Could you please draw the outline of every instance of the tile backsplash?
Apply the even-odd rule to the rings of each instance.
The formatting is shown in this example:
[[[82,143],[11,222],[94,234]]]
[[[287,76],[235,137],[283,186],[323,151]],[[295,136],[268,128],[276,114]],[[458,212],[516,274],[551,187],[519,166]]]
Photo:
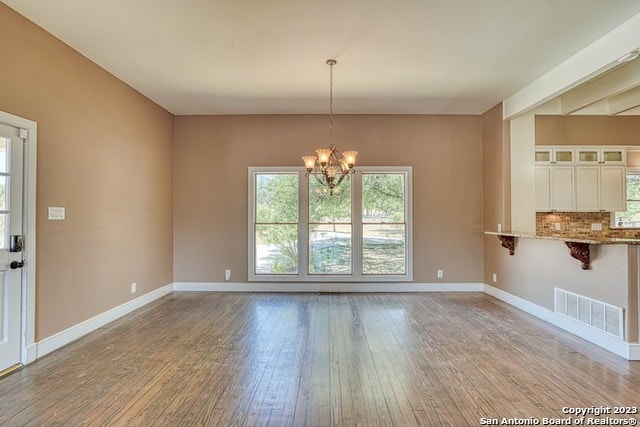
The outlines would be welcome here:
[[[611,214],[607,212],[558,212],[550,213],[538,212],[536,215],[536,234],[544,236],[596,237],[605,238],[640,238],[640,229],[618,229],[610,227],[611,221]],[[592,224],[600,224],[602,229],[596,231],[592,230]],[[560,230],[556,230],[556,224],[560,224]]]

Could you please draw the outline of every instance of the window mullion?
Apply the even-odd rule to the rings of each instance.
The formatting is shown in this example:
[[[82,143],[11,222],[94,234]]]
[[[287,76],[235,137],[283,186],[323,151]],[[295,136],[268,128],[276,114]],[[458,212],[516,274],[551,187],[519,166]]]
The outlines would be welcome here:
[[[301,278],[307,278],[309,275],[309,196],[309,176],[302,172],[299,172],[299,192],[298,217],[299,221],[298,234],[298,255],[299,253],[298,262],[299,262],[298,271]]]
[[[363,274],[362,258],[363,250],[362,212],[362,175],[360,172],[356,172],[351,176],[352,182],[352,189],[351,193],[352,201],[352,210],[351,214],[352,222],[352,274],[354,278],[361,278]]]

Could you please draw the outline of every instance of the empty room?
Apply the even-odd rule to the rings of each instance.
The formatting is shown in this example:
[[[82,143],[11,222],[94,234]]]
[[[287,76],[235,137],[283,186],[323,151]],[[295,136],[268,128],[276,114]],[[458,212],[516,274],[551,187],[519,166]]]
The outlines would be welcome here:
[[[638,425],[640,405],[640,3],[636,0],[373,0],[188,0],[182,1],[0,0],[0,387],[0,425],[5,426],[192,426],[315,426]]]

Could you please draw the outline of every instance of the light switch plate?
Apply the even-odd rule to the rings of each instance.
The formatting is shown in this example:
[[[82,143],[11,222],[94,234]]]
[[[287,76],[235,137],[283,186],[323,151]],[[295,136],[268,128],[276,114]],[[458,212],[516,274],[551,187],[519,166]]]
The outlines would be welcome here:
[[[594,231],[601,231],[602,229],[602,224],[600,223],[592,223],[591,226],[591,230]]]
[[[48,207],[48,220],[65,220],[65,207]]]

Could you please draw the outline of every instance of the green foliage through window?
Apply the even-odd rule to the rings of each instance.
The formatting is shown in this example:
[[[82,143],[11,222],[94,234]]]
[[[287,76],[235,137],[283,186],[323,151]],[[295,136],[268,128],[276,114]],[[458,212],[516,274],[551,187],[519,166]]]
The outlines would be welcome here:
[[[256,212],[255,241],[256,274],[297,274],[298,268],[298,174],[256,174],[255,207]]]
[[[377,173],[364,173],[362,179],[363,264],[363,274],[369,275],[404,274],[406,270],[406,260],[405,245],[406,237],[404,220],[405,212],[405,175],[394,173],[381,174]]]

